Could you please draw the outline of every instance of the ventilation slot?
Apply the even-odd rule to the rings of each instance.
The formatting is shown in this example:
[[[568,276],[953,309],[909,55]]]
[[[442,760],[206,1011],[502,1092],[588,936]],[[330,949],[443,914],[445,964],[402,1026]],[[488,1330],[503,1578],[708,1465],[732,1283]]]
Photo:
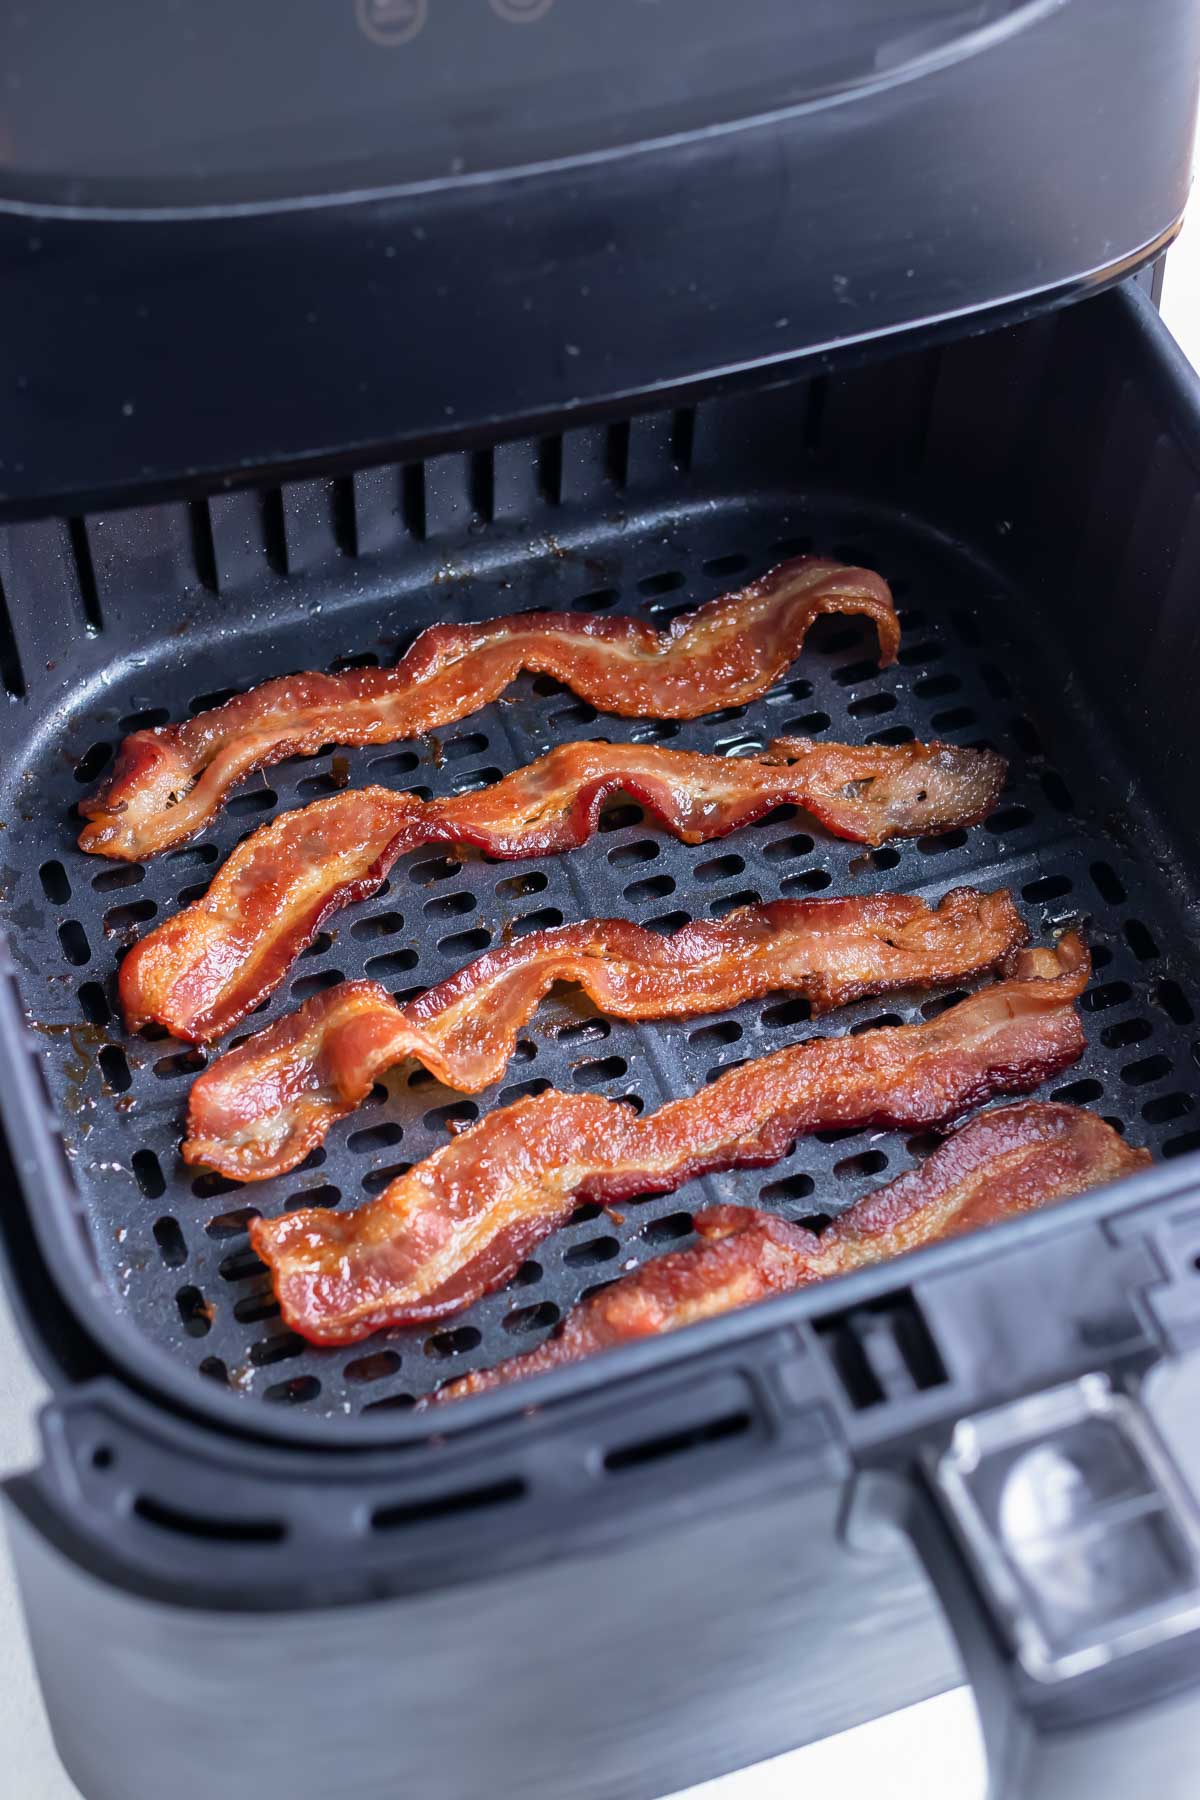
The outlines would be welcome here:
[[[0,586],[0,678],[7,693],[15,697],[22,697],[27,693],[27,688],[10,611],[2,583]]]
[[[949,1377],[923,1315],[909,1290],[853,1312],[832,1314],[815,1321],[815,1327],[840,1378],[844,1391],[856,1411],[943,1385]]]
[[[750,1415],[743,1409],[684,1430],[657,1436],[613,1449],[604,1455],[603,1466],[608,1473],[620,1473],[650,1465],[747,1434],[753,1425]]]
[[[524,1480],[514,1477],[484,1486],[377,1509],[371,1517],[374,1529],[386,1531],[490,1509],[498,1506],[512,1504],[524,1498],[527,1490]]]
[[[84,518],[77,517],[70,520],[68,526],[69,539],[75,564],[77,586],[86,624],[91,633],[99,633],[103,628],[103,618],[89,539]]]
[[[282,1541],[286,1535],[286,1527],[281,1521],[271,1520],[226,1518],[187,1512],[142,1494],[134,1502],[133,1511],[146,1522],[160,1529],[191,1538],[228,1543],[272,1543]]]

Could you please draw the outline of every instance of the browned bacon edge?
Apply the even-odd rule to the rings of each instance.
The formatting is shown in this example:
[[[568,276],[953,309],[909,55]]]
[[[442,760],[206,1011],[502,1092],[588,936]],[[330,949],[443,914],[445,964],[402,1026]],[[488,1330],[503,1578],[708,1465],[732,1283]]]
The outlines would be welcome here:
[[[1131,1147],[1100,1117],[1070,1106],[1026,1102],[982,1113],[940,1146],[924,1163],[861,1199],[818,1234],[764,1212],[732,1205],[702,1210],[693,1221],[700,1243],[660,1257],[585,1300],[571,1312],[556,1333],[533,1350],[446,1384],[423,1405],[460,1399],[553,1370],[610,1348],[662,1333],[883,1260],[930,1243],[1017,1216],[1148,1166],[1149,1152]]]
[[[757,758],[728,758],[649,746],[578,743],[562,746],[481,792],[428,802],[380,787],[350,790],[283,815],[256,831],[233,851],[202,898],[177,913],[135,945],[120,968],[120,999],[131,1031],[153,1019],[188,1041],[209,1041],[230,1030],[271,991],[334,910],[375,892],[399,854],[430,842],[471,846],[501,860],[558,853],[578,847],[594,832],[603,802],[619,791],[637,799],[681,841],[698,844],[724,835],[787,802],[803,806],[836,834],[871,843],[950,830],[984,817],[996,803],[1005,775],[1005,761],[991,752],[937,744],[851,746],[780,738]]]
[[[759,697],[797,656],[811,623],[822,613],[861,613],[878,627],[881,667],[895,662],[900,630],[888,586],[876,573],[809,556],[786,562],[745,588],[681,616],[662,632],[635,618],[549,612],[510,616],[471,625],[440,624],[423,632],[393,669],[355,669],[336,675],[308,673],[276,679],[179,724],[138,731],[125,740],[111,776],[79,809],[89,822],[78,837],[83,850],[126,860],[144,859],[182,842],[209,823],[235,782],[290,755],[315,753],[326,743],[353,746],[394,742],[464,718],[496,699],[521,671],[550,675],[602,710],[627,716],[689,719]]]
[[[667,936],[623,920],[594,920],[543,931],[486,953],[401,1008],[379,984],[357,980],[324,990],[220,1059],[192,1085],[183,1158],[240,1180],[262,1180],[298,1166],[337,1121],[359,1106],[386,1069],[415,1056],[442,1084],[476,1093],[501,1077],[522,1029],[555,982],[577,982],[600,1012],[624,1019],[679,1017],[718,1010],[781,988],[806,996],[818,1012],[888,989],[960,980],[994,967],[1027,939],[1024,923],[1007,890],[985,895],[957,888],[932,908],[916,897],[891,894],[759,904],[737,909],[721,919],[685,925]]]
[[[350,1344],[383,1327],[427,1323],[459,1310],[506,1281],[535,1246],[583,1201],[614,1203],[635,1195],[671,1191],[693,1177],[729,1168],[767,1165],[785,1154],[797,1136],[824,1128],[870,1125],[914,1129],[947,1123],[999,1093],[1025,1093],[1078,1058],[1085,1043],[1074,1004],[1089,978],[1090,958],[1078,934],[1070,933],[1052,950],[1019,951],[1013,975],[963,1000],[929,1021],[829,1039],[812,1039],[731,1070],[703,1089],[639,1119],[623,1102],[551,1091],[494,1112],[393,1182],[379,1197],[346,1216],[316,1208],[250,1224],[251,1242],[268,1266],[285,1323],[313,1343]]]

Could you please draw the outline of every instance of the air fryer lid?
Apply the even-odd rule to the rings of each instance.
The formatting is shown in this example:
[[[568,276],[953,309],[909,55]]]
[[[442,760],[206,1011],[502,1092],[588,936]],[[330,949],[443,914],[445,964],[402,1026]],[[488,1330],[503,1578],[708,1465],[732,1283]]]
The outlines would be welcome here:
[[[1038,304],[1121,273],[1170,237],[1185,200],[1200,44],[1200,17],[1183,0],[820,0],[615,0],[601,8],[570,0],[281,0],[252,7],[131,0],[83,13],[52,0],[0,20],[0,324],[6,402],[0,422],[0,500],[24,509],[313,458],[454,443],[806,356],[826,358],[883,335]]]

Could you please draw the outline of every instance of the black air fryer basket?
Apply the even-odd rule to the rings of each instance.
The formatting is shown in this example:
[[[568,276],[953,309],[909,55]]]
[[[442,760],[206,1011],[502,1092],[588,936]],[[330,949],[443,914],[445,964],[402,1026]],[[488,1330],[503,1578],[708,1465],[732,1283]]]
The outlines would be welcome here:
[[[1192,1794],[1199,1760],[1200,1528],[1195,1502],[1140,1398],[1142,1378],[1200,1342],[1200,977],[1194,675],[1200,640],[1200,390],[1153,310],[1153,273],[1185,198],[1200,32],[1185,0],[815,5],[725,7],[612,5],[606,34],[564,0],[479,4],[289,7],[286,38],[217,5],[182,43],[153,8],[121,7],[124,53],[93,43],[106,106],[60,82],[57,6],[3,28],[23,72],[0,189],[0,338],[7,373],[0,429],[0,905],[9,1296],[51,1385],[41,1467],[7,1483],[9,1530],[56,1743],[87,1800],[256,1795],[659,1796],[938,1691],[959,1669],[924,1563],[977,1689],[997,1796]],[[717,1177],[607,1213],[584,1207],[507,1286],[444,1325],[318,1351],[284,1328],[246,1229],[255,1212],[359,1204],[489,1106],[553,1086],[658,1104],[808,1032],[806,1007],[785,994],[693,1021],[624,1025],[560,992],[539,1010],[499,1087],[469,1100],[405,1064],[292,1175],[244,1189],[180,1162],[182,1107],[203,1053],[119,1024],[115,970],[136,936],[201,891],[230,847],[264,818],[353,781],[442,795],[482,786],[556,744],[590,736],[742,755],[785,733],[899,745],[915,737],[995,746],[1013,771],[997,810],[972,829],[864,852],[787,809],[716,844],[682,847],[627,802],[578,854],[507,864],[425,848],[313,943],[254,1025],[339,979],[367,975],[406,996],[499,941],[585,915],[620,915],[662,929],[776,896],[1008,886],[1040,936],[1082,921],[1094,958],[1083,1059],[1049,1095],[1091,1107],[1156,1158],[1147,1173],[1020,1221],[426,1416],[413,1401],[445,1380],[533,1345],[591,1288],[689,1238],[697,1209],[724,1199],[819,1223],[928,1152],[894,1132],[818,1133],[769,1170]],[[898,665],[880,673],[865,626],[829,618],[764,699],[686,724],[609,718],[542,678],[428,740],[288,761],[247,782],[201,839],[142,866],[81,855],[75,809],[126,735],[288,670],[389,664],[424,625],[548,607],[668,618],[809,549],[879,569],[894,590],[904,633]],[[946,989],[856,1003],[819,1030],[933,1016]],[[1003,1499],[1014,1470],[1046,1511],[1018,1528]]]

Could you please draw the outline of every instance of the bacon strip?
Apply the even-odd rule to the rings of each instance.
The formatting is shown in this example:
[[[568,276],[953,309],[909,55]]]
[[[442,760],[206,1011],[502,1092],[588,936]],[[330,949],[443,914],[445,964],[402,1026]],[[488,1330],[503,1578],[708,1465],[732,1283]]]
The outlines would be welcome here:
[[[921,1165],[860,1200],[817,1235],[762,1211],[722,1205],[698,1213],[694,1221],[700,1244],[659,1257],[576,1307],[555,1334],[531,1351],[446,1384],[423,1405],[463,1398],[568,1365],[600,1351],[691,1324],[1035,1209],[1134,1172],[1150,1163],[1149,1151],[1132,1148],[1100,1117],[1075,1107],[1027,1102],[982,1113],[943,1144]]]
[[[636,798],[681,841],[695,844],[725,835],[787,802],[803,806],[837,835],[867,842],[946,831],[982,818],[996,804],[1007,766],[996,753],[934,743],[860,747],[780,738],[756,758],[725,758],[657,747],[584,743],[562,746],[478,793],[427,802],[377,786],[347,791],[284,815],[258,829],[232,852],[204,895],[138,942],[120,967],[120,995],[130,1030],[155,1019],[183,1040],[210,1041],[228,1031],[272,990],[331,913],[376,891],[399,855],[429,842],[469,845],[504,860],[576,849],[594,832],[603,802],[619,791]]]
[[[314,753],[327,743],[355,746],[390,743],[463,719],[497,698],[523,670],[553,676],[600,709],[625,716],[688,719],[759,697],[795,658],[814,619],[824,613],[861,613],[878,627],[881,667],[895,662],[900,632],[888,586],[877,573],[805,556],[781,565],[755,583],[679,617],[662,633],[638,618],[542,612],[465,625],[442,624],[424,631],[392,670],[357,669],[336,675],[305,673],[270,681],[184,723],[136,732],[124,741],[111,777],[79,809],[89,821],[78,838],[83,850],[125,860],[145,859],[185,840],[211,822],[235,782],[290,755]]]
[[[806,995],[816,1012],[839,1006],[865,994],[968,977],[994,967],[1027,939],[1026,927],[1009,894],[960,889],[946,894],[935,909],[916,897],[886,894],[843,900],[784,901],[743,907],[715,921],[687,924],[668,936],[622,920],[594,920],[540,932],[486,954],[401,1008],[379,984],[357,980],[323,991],[216,1062],[192,1085],[183,1158],[237,1180],[261,1180],[293,1168],[325,1137],[332,1124],[359,1106],[385,1071],[406,1057],[415,1057],[446,1086],[477,1093],[501,1077],[521,1030],[555,982],[577,982],[601,1012],[624,1019],[679,1017],[715,1011],[780,988]]]
[[[350,1344],[382,1327],[430,1322],[459,1310],[505,1282],[539,1241],[568,1218],[580,1201],[616,1202],[640,1194],[671,1191],[693,1177],[735,1167],[767,1165],[785,1154],[796,1137],[822,1128],[873,1125],[917,1129],[950,1121],[996,1094],[1026,1092],[1079,1058],[1085,1043],[1074,1003],[1086,984],[1091,960],[1079,935],[1070,933],[1052,950],[1018,951],[1013,976],[965,999],[929,1021],[832,1039],[812,1039],[729,1071],[701,1091],[639,1119],[623,1102],[551,1091],[493,1112],[392,1183],[379,1197],[347,1215],[314,1208],[250,1224],[252,1246],[268,1265],[285,1323],[315,1344]]]

